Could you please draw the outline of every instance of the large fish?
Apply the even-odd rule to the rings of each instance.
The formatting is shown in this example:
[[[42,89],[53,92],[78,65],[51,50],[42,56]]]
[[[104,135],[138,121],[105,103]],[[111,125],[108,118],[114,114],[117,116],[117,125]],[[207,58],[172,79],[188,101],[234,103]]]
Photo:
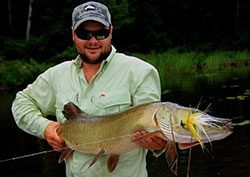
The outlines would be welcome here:
[[[153,135],[159,136],[167,141],[166,156],[169,165],[174,163],[176,156],[175,144],[177,143],[180,149],[185,149],[200,144],[203,150],[206,148],[204,143],[222,139],[226,137],[232,133],[231,120],[223,118],[217,118],[209,115],[197,109],[180,106],[180,105],[168,102],[159,102],[140,105],[123,112],[115,114],[103,116],[91,116],[87,115],[78,107],[74,103],[70,102],[64,106],[63,114],[67,119],[57,130],[58,135],[64,140],[68,148],[67,151],[64,151],[60,162],[74,150],[86,153],[97,154],[90,165],[91,167],[99,157],[104,154],[111,154],[107,164],[110,172],[114,170],[119,160],[119,155],[133,150],[139,148],[136,142],[130,140],[134,133],[139,130],[145,130],[150,133],[141,138],[147,138]]]

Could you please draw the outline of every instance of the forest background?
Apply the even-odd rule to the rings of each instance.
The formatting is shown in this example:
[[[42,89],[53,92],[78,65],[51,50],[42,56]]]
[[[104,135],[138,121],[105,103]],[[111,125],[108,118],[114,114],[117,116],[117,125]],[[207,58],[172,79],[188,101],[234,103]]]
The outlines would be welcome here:
[[[199,52],[224,51],[243,51],[248,53],[250,45],[250,25],[249,21],[250,13],[250,1],[246,0],[156,0],[147,0],[143,1],[135,0],[99,0],[108,6],[112,15],[112,21],[114,28],[113,43],[119,52],[149,54],[156,53],[160,54],[173,49],[179,52],[188,52],[192,51]],[[71,37],[71,14],[75,6],[87,1],[79,0],[2,0],[0,3],[1,14],[0,19],[2,24],[0,30],[0,85],[19,85],[36,76],[48,67],[48,63],[52,65],[67,60],[73,60],[76,56],[76,52]]]

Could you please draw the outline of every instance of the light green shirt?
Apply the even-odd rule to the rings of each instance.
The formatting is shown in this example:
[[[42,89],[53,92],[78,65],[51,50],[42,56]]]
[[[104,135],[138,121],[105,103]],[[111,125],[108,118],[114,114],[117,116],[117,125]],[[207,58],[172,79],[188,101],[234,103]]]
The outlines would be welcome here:
[[[112,50],[107,59],[102,62],[101,67],[90,83],[87,83],[81,68],[82,62],[79,56],[74,60],[64,62],[49,69],[39,76],[35,81],[22,91],[18,92],[12,106],[12,111],[16,122],[19,127],[25,131],[40,138],[44,138],[44,132],[46,127],[52,121],[46,118],[49,115],[55,115],[58,121],[63,123],[65,119],[62,113],[63,106],[70,101],[75,103],[86,113],[90,115],[105,115],[122,111],[136,105],[160,100],[160,81],[158,72],[153,66],[137,58],[129,56],[116,52],[116,50],[112,45]],[[94,155],[74,152],[72,158],[65,159],[66,167],[66,173],[68,177],[120,177],[147,177],[146,164],[146,156],[147,150],[140,148],[125,154],[121,155],[118,165],[112,173],[108,172],[107,167],[107,154],[100,158],[92,167],[88,168],[90,163]]]

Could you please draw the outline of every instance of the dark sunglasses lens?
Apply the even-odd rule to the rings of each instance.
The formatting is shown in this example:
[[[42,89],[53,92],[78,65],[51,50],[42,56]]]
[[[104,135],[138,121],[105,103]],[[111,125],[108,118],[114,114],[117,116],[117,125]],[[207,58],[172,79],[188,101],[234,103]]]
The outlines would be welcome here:
[[[110,30],[108,29],[101,29],[103,30],[96,31],[94,35],[97,40],[102,40],[108,37],[110,33]]]
[[[92,38],[92,36],[96,36],[94,37],[98,40],[102,40],[108,37],[110,33],[110,30],[108,29],[103,29],[96,31],[89,31],[84,29],[78,28],[77,28],[75,32],[76,32],[77,37],[83,40],[88,40]]]
[[[75,31],[78,38],[82,39],[83,40],[89,40],[92,36],[89,32],[89,31],[79,28],[77,29],[75,30],[77,31]]]

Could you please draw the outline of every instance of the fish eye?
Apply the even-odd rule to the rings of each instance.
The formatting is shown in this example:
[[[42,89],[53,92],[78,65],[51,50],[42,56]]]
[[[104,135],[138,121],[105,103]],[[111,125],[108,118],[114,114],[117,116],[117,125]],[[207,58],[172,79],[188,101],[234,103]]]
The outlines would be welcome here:
[[[185,128],[185,125],[187,124],[183,123],[182,119],[181,122],[182,123],[180,123],[183,128]]]

